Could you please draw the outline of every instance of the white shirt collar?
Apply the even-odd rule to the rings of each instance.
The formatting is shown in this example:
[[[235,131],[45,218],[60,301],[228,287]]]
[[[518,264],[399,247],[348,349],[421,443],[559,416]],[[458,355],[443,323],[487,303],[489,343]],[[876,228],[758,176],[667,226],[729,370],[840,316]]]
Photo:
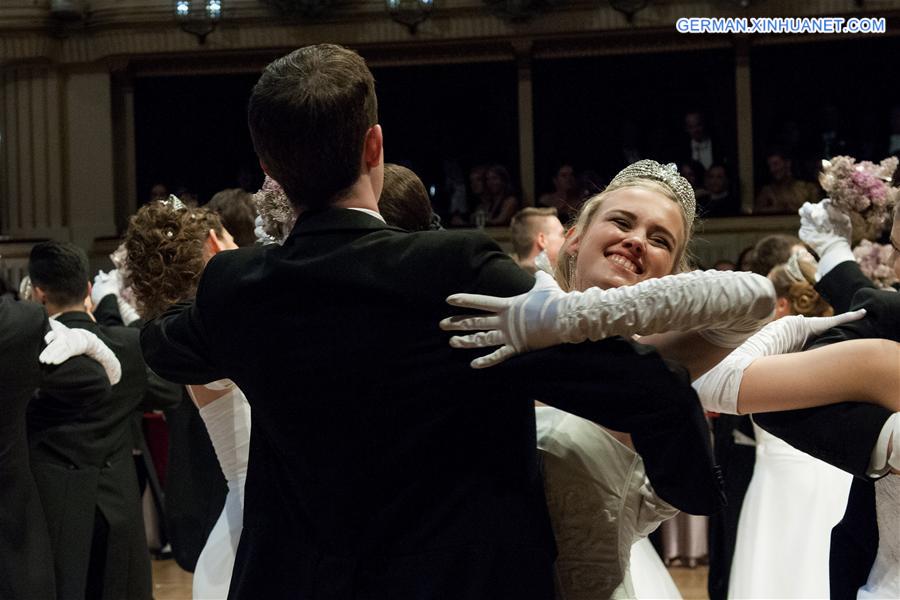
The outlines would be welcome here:
[[[386,222],[382,215],[376,211],[370,209],[358,207],[347,207],[348,209],[357,211],[365,213],[377,219],[386,224]]]

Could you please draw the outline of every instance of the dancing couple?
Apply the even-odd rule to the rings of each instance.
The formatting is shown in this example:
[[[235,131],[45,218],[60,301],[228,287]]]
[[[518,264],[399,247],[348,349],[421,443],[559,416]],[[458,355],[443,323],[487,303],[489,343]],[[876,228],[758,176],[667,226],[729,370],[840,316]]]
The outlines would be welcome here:
[[[336,45],[308,46],[270,64],[252,92],[249,109],[250,131],[264,171],[281,184],[300,216],[283,245],[204,254],[208,261],[192,302],[178,302],[142,329],[142,344],[149,364],[164,377],[188,385],[229,379],[253,406],[242,529],[229,588],[229,598],[553,598],[555,545],[536,453],[534,399],[630,435],[656,495],[671,506],[701,515],[717,510],[721,497],[702,410],[685,368],[664,361],[658,351],[620,336],[661,334],[659,348],[698,376],[751,334],[773,309],[772,287],[747,274],[682,274],[651,281],[679,270],[693,220],[693,196],[668,168],[651,162],[624,173],[592,211],[584,213],[565,257],[573,286],[588,288],[576,297],[537,286],[509,322],[531,321],[536,298],[537,331],[476,336],[493,344],[512,334],[505,356],[537,348],[489,369],[470,369],[477,352],[452,349],[436,323],[448,312],[444,299],[455,292],[519,298],[536,284],[484,235],[461,232],[408,232],[386,225],[376,209],[383,178],[383,143],[371,73],[358,55]],[[797,323],[788,334],[804,337],[829,323]],[[594,285],[624,286],[598,298]],[[704,351],[686,352],[685,339],[694,339]],[[737,400],[735,410],[756,405]]]

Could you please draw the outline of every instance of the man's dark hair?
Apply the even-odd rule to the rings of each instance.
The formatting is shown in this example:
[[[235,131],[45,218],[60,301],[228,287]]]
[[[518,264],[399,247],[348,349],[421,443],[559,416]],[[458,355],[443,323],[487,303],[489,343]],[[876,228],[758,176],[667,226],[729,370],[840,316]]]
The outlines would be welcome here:
[[[31,250],[28,268],[32,286],[41,288],[46,294],[48,301],[57,306],[64,307],[82,303],[87,294],[89,274],[89,265],[86,253],[76,245],[66,242],[47,241],[36,244]]]
[[[377,102],[373,77],[363,59],[354,52],[338,45],[320,44],[301,48],[269,64],[254,87],[248,104],[248,123],[255,150],[272,178],[278,181],[294,206],[312,209],[325,206],[341,198],[359,177],[362,152],[367,130],[377,123]]]
[[[384,186],[378,202],[378,209],[388,224],[410,231],[423,231],[431,229],[433,212],[429,195],[424,185],[418,176],[411,170],[405,167],[387,162],[384,167]]]
[[[218,191],[204,207],[218,214],[224,227],[232,236],[237,246],[241,247],[252,246],[257,240],[254,232],[255,220],[257,214],[253,201],[253,195],[240,188],[232,188]]]
[[[787,262],[792,253],[792,248],[797,245],[803,245],[802,241],[794,236],[782,234],[774,234],[763,238],[756,244],[750,264],[752,272],[765,276],[776,266]]]

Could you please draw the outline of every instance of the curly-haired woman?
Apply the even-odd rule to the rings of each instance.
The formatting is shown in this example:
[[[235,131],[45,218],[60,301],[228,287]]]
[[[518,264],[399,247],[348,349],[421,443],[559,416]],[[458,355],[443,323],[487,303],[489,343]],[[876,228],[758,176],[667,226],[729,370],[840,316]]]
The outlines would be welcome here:
[[[132,217],[125,238],[126,257],[124,283],[132,289],[139,313],[146,319],[155,317],[174,304],[192,299],[206,264],[218,252],[236,248],[234,241],[215,213],[203,208],[188,208],[173,198],[168,201],[151,203],[143,207]],[[250,408],[242,392],[228,380],[206,386],[187,386],[188,393],[196,405],[207,430],[228,487],[224,508],[206,539],[194,569],[193,594],[194,598],[218,598],[227,596],[236,550],[242,528],[243,492],[249,450]],[[196,465],[201,462],[173,441],[170,462]],[[185,532],[188,539],[207,533],[208,529],[194,526],[195,531]],[[194,473],[201,480],[210,473]]]

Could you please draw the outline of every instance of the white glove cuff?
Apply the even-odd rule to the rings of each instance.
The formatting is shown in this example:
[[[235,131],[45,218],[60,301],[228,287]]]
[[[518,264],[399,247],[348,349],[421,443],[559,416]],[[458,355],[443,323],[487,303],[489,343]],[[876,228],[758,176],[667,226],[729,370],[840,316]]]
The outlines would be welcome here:
[[[839,239],[824,250],[818,264],[816,278],[820,279],[826,275],[840,263],[848,261],[856,261],[848,242],[843,239]]]
[[[741,353],[732,353],[718,365],[692,383],[692,387],[697,391],[702,406],[708,411],[726,414],[738,414],[738,397],[744,370],[757,358]]]
[[[250,407],[243,394],[238,388],[234,388],[222,397],[200,408],[199,413],[205,424],[227,483],[233,482],[246,477],[249,454],[249,444],[251,427],[250,414]]]

